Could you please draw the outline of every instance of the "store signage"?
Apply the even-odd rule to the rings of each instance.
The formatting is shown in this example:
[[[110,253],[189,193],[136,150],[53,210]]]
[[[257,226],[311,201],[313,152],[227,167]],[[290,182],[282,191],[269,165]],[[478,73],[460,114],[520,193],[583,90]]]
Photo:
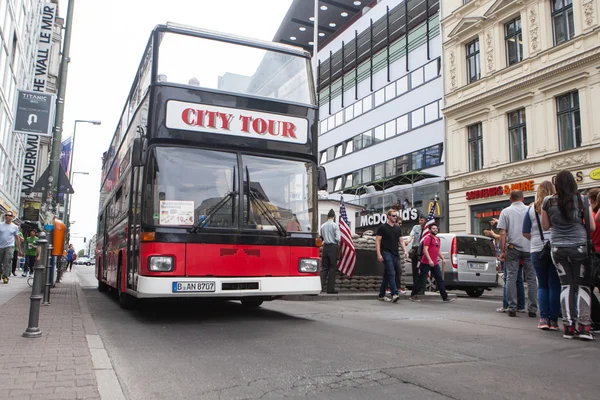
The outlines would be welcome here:
[[[584,178],[583,172],[582,171],[578,171],[574,173],[573,173],[576,183],[580,183],[583,182]],[[551,180],[553,184],[555,184],[556,176],[557,175],[553,176]],[[590,175],[591,177],[591,174]]]
[[[365,215],[360,217],[360,222],[359,227],[371,226],[380,224],[387,223],[387,214],[371,214],[369,215]],[[417,221],[419,213],[417,209],[413,208],[400,211],[401,216],[403,221]]]
[[[592,170],[589,175],[591,179],[596,180],[600,180],[600,168],[595,168],[597,169]]]
[[[51,136],[54,112],[55,95],[47,93],[41,93],[29,91],[18,90],[17,106],[13,130],[15,132],[36,135],[47,136]]]
[[[520,190],[524,192],[534,190],[534,180],[528,180],[530,181],[519,182],[508,185],[498,186],[466,192],[466,200],[472,200],[492,197],[504,195],[509,195],[512,190]]]
[[[207,133],[238,136],[250,138],[278,141],[282,142],[303,144],[308,142],[308,123],[306,119],[275,114],[202,104],[188,103],[171,100],[167,104],[166,127],[172,129],[188,130]]]

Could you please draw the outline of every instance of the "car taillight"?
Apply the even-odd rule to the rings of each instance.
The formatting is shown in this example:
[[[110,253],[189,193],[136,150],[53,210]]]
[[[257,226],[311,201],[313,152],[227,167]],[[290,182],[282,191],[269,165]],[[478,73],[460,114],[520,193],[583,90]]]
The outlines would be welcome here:
[[[457,262],[458,264],[457,247],[456,238],[455,236],[452,240],[451,249],[451,254],[450,258],[451,258],[452,267],[455,269],[459,268],[458,267]]]

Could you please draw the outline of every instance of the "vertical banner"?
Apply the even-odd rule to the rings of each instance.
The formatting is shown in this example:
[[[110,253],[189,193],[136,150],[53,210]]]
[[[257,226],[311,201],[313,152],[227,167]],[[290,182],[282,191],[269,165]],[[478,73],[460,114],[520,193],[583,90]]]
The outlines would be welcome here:
[[[61,166],[65,172],[66,176],[69,177],[69,171],[70,163],[72,148],[72,137],[69,137],[61,143],[61,149],[60,162]],[[59,204],[64,205],[64,194],[59,192],[58,196]]]
[[[52,38],[57,5],[53,3],[43,3],[41,20],[39,22],[39,33],[37,39],[37,50],[35,58],[35,71],[32,89],[35,92],[46,93],[47,89],[48,73],[50,65],[50,57],[52,45]],[[40,136],[33,134],[27,134],[25,161],[23,173],[22,192],[30,190],[36,182],[39,160]]]

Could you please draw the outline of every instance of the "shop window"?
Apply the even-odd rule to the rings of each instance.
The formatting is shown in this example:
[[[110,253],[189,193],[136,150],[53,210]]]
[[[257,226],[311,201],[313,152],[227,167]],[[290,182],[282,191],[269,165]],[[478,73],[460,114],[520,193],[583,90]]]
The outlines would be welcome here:
[[[510,161],[513,162],[526,159],[527,155],[527,145],[526,122],[526,116],[525,109],[520,109],[508,114],[509,141],[510,155]]]
[[[466,51],[467,73],[467,83],[472,83],[480,79],[481,70],[480,67],[480,57],[479,39],[474,40],[466,45]]]
[[[576,148],[581,146],[581,133],[580,112],[578,92],[577,91],[556,97],[558,126],[559,146],[560,151]]]
[[[483,168],[483,148],[482,127],[481,123],[477,123],[479,124],[472,125],[468,127],[468,142],[469,170],[474,171],[479,170]]]
[[[574,24],[572,0],[550,0],[551,2],[552,13],[551,13],[553,32],[554,40],[554,44],[558,45],[571,39],[574,37]]]
[[[523,61],[523,41],[521,23],[521,18],[517,17],[504,25],[505,35],[505,41],[507,64],[509,66],[517,63]]]

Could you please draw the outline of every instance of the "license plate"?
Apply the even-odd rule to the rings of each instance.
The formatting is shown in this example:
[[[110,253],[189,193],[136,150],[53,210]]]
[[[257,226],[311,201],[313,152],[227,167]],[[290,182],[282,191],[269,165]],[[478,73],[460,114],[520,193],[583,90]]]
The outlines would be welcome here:
[[[215,292],[215,282],[207,281],[199,281],[197,282],[173,282],[172,292]]]
[[[469,269],[482,270],[484,270],[486,266],[485,264],[481,263],[469,263]]]

